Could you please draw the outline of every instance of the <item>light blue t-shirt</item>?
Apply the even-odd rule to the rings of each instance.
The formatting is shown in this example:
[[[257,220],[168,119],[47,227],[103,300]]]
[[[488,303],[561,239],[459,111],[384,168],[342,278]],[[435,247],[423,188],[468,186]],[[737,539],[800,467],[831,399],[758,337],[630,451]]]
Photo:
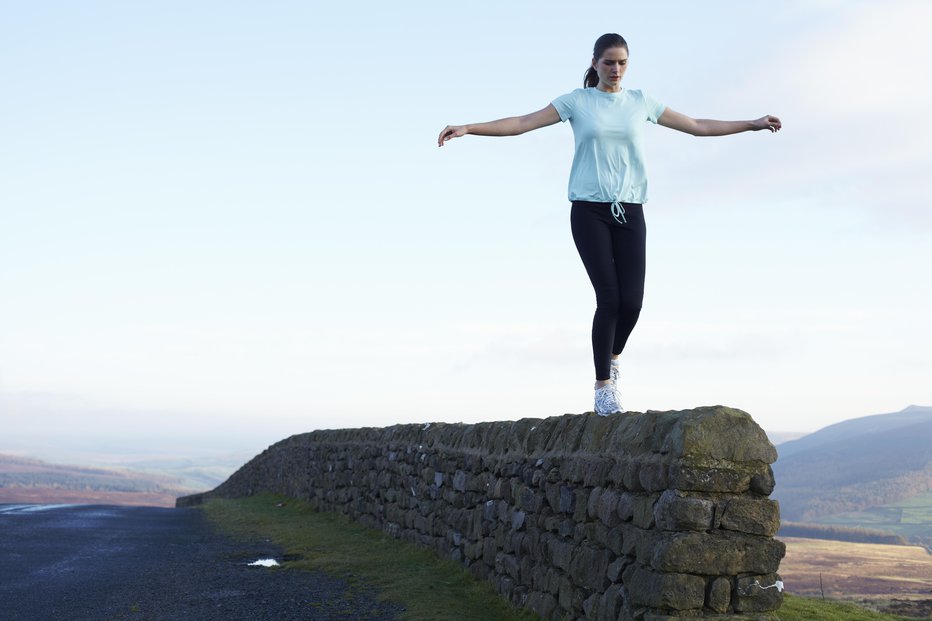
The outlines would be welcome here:
[[[552,102],[562,121],[570,121],[575,137],[575,152],[569,182],[569,200],[641,203],[647,202],[647,181],[643,149],[643,131],[646,120],[655,124],[666,107],[641,91],[624,89],[616,93],[603,92],[594,87],[577,89],[556,99]]]

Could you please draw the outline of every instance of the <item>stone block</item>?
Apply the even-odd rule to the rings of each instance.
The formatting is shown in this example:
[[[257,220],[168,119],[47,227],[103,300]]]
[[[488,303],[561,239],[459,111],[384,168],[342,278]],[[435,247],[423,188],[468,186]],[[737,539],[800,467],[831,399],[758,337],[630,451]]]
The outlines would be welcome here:
[[[659,437],[663,439],[662,453],[668,453],[677,457],[700,457],[706,459],[716,459],[747,463],[752,462],[773,463],[777,458],[777,452],[757,423],[745,412],[736,409],[719,406],[714,406],[678,412],[673,427]]]
[[[659,497],[658,493],[649,495],[639,495],[634,498],[634,508],[633,521],[634,525],[644,529],[650,529],[654,527],[654,505]]]
[[[634,561],[628,557],[619,556],[607,567],[606,575],[610,582],[615,583],[623,582],[622,577],[624,572]]]
[[[629,521],[633,519],[636,494],[628,492],[624,492],[620,494],[617,509],[619,517],[622,521]]]
[[[731,601],[732,583],[729,578],[719,577],[712,580],[709,586],[706,598],[706,607],[718,613],[726,613]]]
[[[577,496],[572,488],[565,485],[559,485],[559,505],[554,509],[557,511],[564,514],[570,514],[574,512],[576,504]]]
[[[529,487],[524,487],[521,492],[520,496],[517,499],[516,505],[521,509],[526,511],[533,512],[539,511],[542,506],[544,501],[544,497],[542,492],[533,489]]]
[[[611,460],[603,458],[591,457],[582,459],[583,469],[583,484],[586,486],[602,486],[606,483],[608,474],[611,469],[612,464]]]
[[[611,550],[615,555],[619,555],[623,554],[623,543],[624,539],[623,530],[621,527],[617,526],[607,530],[603,544]]]
[[[566,458],[561,462],[560,469],[561,479],[576,484],[580,483],[582,479],[581,470],[576,459],[574,458]]]
[[[515,585],[515,581],[511,578],[507,576],[503,576],[500,580],[498,586],[498,591],[505,599],[509,599]]]
[[[775,572],[765,575],[757,575],[738,577],[731,601],[735,611],[740,613],[753,612],[765,612],[778,610],[783,600],[782,588],[778,588],[778,582],[780,578]]]
[[[562,573],[557,569],[550,567],[545,570],[541,567],[540,571],[545,573],[545,591],[557,596],[559,595],[560,584]]]
[[[548,620],[557,606],[557,602],[553,595],[536,591],[529,594],[526,605],[526,607],[532,610],[543,618]]]
[[[497,552],[497,548],[495,544],[495,540],[491,538],[486,538],[482,540],[482,559],[484,563],[490,566],[494,565]]]
[[[621,457],[615,460],[607,476],[607,482],[619,489],[624,489],[624,477],[629,459]]]
[[[497,501],[497,520],[501,523],[507,523],[511,522],[514,511],[508,504],[503,501]]]
[[[684,495],[673,490],[666,490],[654,506],[654,517],[657,527],[663,530],[678,531],[703,531],[711,529],[715,505],[711,500]]]
[[[571,541],[566,541],[554,538],[549,541],[549,551],[550,561],[552,565],[569,573],[574,554],[575,543]]]
[[[513,502],[512,489],[512,485],[510,480],[505,478],[498,478],[494,483],[492,487],[492,498],[502,500],[510,504]]]
[[[559,507],[560,485],[553,483],[547,483],[544,487],[544,493],[547,504],[554,512],[559,512]]]
[[[571,519],[564,519],[558,520],[557,527],[557,534],[562,537],[573,537],[575,532],[576,523]]]
[[[633,604],[646,606],[651,608],[680,610],[701,609],[705,600],[705,579],[700,576],[678,573],[658,573],[643,567],[638,567],[634,571],[630,581],[626,584],[630,598]]]
[[[642,492],[644,489],[640,482],[639,474],[640,470],[641,462],[637,460],[632,460],[627,463],[627,465],[624,476],[624,486],[626,490],[634,492]]]
[[[619,499],[619,494],[615,490],[609,489],[604,489],[599,498],[597,509],[597,515],[599,520],[607,526],[612,527],[617,525],[621,521],[617,511]]]
[[[577,542],[590,541],[595,539],[596,533],[596,523],[592,522],[583,522],[581,523],[577,523],[574,528],[574,534],[573,539]]]
[[[753,474],[750,483],[750,488],[752,492],[762,495],[768,496],[773,492],[775,485],[775,480],[772,468],[768,465],[764,471]]]
[[[785,544],[774,539],[724,531],[709,533],[675,533],[662,538],[653,549],[650,564],[653,569],[663,572],[678,572],[709,575],[735,575],[746,573],[765,575],[776,571],[785,553]]]
[[[605,549],[583,544],[574,550],[569,572],[571,578],[578,586],[598,591],[603,591],[607,585],[607,570],[610,560],[610,552]]]
[[[559,576],[559,588],[558,602],[561,608],[568,610],[573,610],[576,589],[569,577],[561,573]]]
[[[747,533],[768,536],[774,536],[778,530],[780,523],[778,502],[767,498],[753,497],[738,497],[720,501],[717,506],[718,515],[716,520],[720,528]]]
[[[466,473],[462,470],[457,470],[453,477],[452,485],[455,490],[461,492],[465,492],[467,483],[467,477]]]
[[[482,511],[482,519],[489,522],[498,520],[499,501],[493,500],[489,500],[483,504]]]
[[[541,577],[544,570],[544,566],[538,566],[531,557],[521,557],[519,565],[519,582],[522,584],[538,584],[542,582]]]
[[[577,522],[582,522],[586,520],[588,501],[591,492],[585,488],[579,488],[574,491],[575,502],[574,500],[573,520]]]
[[[688,491],[732,493],[743,493],[749,490],[751,475],[750,470],[740,469],[736,466],[730,467],[704,466],[681,462],[678,462],[670,466],[670,487],[679,490]]]
[[[603,489],[600,487],[595,487],[589,494],[587,502],[587,516],[591,519],[597,519],[599,503]]]
[[[621,609],[624,601],[624,587],[620,584],[614,584],[606,589],[600,601],[596,618],[596,621],[617,621]]]
[[[503,554],[501,558],[501,563],[502,573],[506,574],[515,580],[519,580],[519,564],[515,556],[510,554]],[[497,570],[498,568],[498,562],[497,564]]]
[[[649,492],[664,491],[668,485],[668,464],[664,461],[657,459],[653,459],[648,461],[642,462],[638,473],[638,477],[640,485],[643,489]]]
[[[586,619],[594,619],[598,611],[601,600],[601,593],[593,593],[583,601],[583,611]]]

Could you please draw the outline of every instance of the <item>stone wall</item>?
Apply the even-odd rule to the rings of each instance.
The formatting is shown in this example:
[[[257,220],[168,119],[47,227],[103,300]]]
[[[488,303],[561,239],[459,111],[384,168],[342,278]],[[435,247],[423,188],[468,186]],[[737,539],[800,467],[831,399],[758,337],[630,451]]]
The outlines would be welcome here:
[[[684,618],[771,619],[783,599],[776,574],[785,546],[773,538],[779,526],[778,503],[768,498],[774,486],[771,465],[777,454],[759,426],[744,412],[721,406],[684,411],[633,413],[602,418],[591,414],[468,425],[440,423],[373,428],[317,431],[289,438],[265,450],[212,492],[179,499],[179,506],[196,504],[211,496],[240,497],[267,491],[303,499],[319,510],[339,512],[393,535],[436,550],[494,585],[502,596],[549,619],[605,621],[628,620],[660,621]]]

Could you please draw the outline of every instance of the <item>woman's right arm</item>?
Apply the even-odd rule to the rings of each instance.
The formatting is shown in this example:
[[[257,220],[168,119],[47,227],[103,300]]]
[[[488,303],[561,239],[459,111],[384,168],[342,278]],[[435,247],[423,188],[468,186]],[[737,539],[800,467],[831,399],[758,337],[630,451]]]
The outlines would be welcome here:
[[[447,126],[440,134],[438,140],[438,146],[442,146],[447,140],[469,134],[488,136],[510,136],[519,135],[543,127],[555,124],[560,121],[560,117],[555,107],[550,103],[548,106],[538,111],[522,116],[505,118],[489,122],[456,126]]]

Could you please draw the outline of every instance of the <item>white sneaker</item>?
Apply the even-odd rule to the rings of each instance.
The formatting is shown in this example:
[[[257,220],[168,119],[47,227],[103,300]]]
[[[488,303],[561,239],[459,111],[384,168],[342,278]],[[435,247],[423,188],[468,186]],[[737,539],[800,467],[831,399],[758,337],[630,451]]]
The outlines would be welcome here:
[[[616,413],[624,413],[623,407],[622,409],[616,390],[615,392],[615,383],[610,381],[601,387],[595,389],[595,404],[594,411],[601,416],[606,416]]]

